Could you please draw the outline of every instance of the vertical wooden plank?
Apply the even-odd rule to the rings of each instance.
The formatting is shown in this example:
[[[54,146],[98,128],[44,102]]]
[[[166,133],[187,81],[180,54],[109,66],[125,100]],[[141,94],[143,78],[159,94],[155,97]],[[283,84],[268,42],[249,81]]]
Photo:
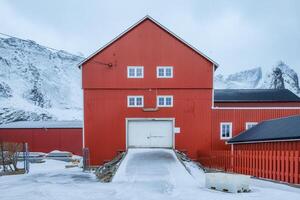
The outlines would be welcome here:
[[[269,165],[270,153],[269,155],[270,151],[268,150],[266,150],[266,178],[270,179],[269,178],[270,174]]]
[[[280,180],[280,170],[281,172],[280,163],[280,151],[277,151],[276,154],[276,159],[277,163],[276,168],[276,180]]]
[[[273,150],[272,153],[272,162],[273,160],[272,165],[272,179],[275,180],[276,180],[277,165],[276,159],[277,161],[276,153],[277,152]]]
[[[281,169],[280,172],[280,180],[283,181],[284,181],[284,177],[285,163],[284,155],[284,151],[279,152],[281,153],[280,156]]]
[[[295,166],[294,175],[294,183],[296,184],[300,184],[299,177],[299,151],[297,151],[295,152],[294,161],[294,165],[295,163],[294,168]]]
[[[294,171],[294,151],[290,151],[289,156],[289,183],[294,183],[294,179],[293,175]]]
[[[285,182],[289,182],[289,168],[290,170],[289,165],[289,151],[285,151]]]
[[[266,155],[265,154],[266,152],[263,148],[262,153],[262,169],[261,176],[265,178],[266,178],[266,170],[265,172],[266,168]]]

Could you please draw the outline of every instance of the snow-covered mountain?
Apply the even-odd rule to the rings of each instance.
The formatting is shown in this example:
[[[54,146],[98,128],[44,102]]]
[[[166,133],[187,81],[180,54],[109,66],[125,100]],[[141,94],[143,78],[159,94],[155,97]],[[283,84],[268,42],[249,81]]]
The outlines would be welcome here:
[[[69,120],[82,119],[82,103],[81,78],[80,71],[76,66],[82,58],[68,53],[64,51],[54,51],[29,40],[23,40],[15,38],[0,38],[0,124],[14,121],[29,120]]]
[[[283,89],[285,88],[290,90],[296,94],[296,95],[300,96],[300,92],[298,75],[293,69],[283,62],[279,61],[271,70],[266,71],[264,76],[260,67],[251,69],[228,75],[226,77],[220,74],[215,76],[214,80],[215,88],[220,89],[259,89],[257,88],[266,89]]]
[[[81,78],[80,71],[76,66],[83,58],[64,51],[55,51],[44,47],[30,40],[25,40],[14,38],[0,38],[0,124],[16,121],[57,120],[82,120],[82,101]],[[278,62],[272,70],[268,71],[263,75],[262,70],[260,67],[232,74],[227,76],[219,75],[215,76],[215,88],[247,89],[256,88],[285,88],[289,89],[299,96],[300,94],[299,82],[297,73],[291,68],[283,62]]]

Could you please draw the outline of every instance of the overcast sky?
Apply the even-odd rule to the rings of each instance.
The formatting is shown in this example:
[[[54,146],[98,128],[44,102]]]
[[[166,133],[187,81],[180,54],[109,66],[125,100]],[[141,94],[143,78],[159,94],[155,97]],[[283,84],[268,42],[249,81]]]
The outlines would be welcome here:
[[[0,0],[0,32],[35,41],[41,44],[75,53],[80,52],[87,56],[112,39],[120,33],[143,17],[148,14],[221,65],[217,72],[225,74],[256,67],[271,68],[281,59],[300,73],[300,0],[242,0],[207,0],[183,1],[175,0],[168,1],[158,0],[122,0],[118,1],[108,0],[102,1],[94,0]]]

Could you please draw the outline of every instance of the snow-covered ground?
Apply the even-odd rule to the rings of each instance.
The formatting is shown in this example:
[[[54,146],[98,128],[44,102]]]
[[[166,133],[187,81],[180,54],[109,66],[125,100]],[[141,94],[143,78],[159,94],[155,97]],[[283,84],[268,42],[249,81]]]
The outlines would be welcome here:
[[[300,189],[293,188],[285,185],[252,179],[251,184],[252,193],[239,193],[235,194],[227,193],[206,189],[204,186],[204,173],[194,163],[186,163],[191,175],[185,171],[185,169],[177,159],[172,151],[154,149],[155,150],[131,151],[123,161],[112,183],[99,183],[93,173],[82,172],[80,168],[65,168],[66,163],[61,161],[49,160],[41,164],[31,164],[31,170],[29,174],[24,175],[6,176],[0,177],[0,200],[22,200],[26,199],[35,200],[74,200],[78,199],[93,200],[107,199],[112,200],[118,200],[122,199],[131,200],[137,200],[160,199],[164,200],[171,199],[178,199],[187,200],[192,199],[215,200],[236,200],[240,199],[247,200],[253,199],[258,200],[293,200],[300,199]]]

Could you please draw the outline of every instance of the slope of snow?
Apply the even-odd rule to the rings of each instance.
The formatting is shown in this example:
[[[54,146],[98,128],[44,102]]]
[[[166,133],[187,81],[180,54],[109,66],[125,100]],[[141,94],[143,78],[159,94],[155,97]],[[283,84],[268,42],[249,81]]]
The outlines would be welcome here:
[[[50,120],[69,120],[82,119],[81,113],[82,107],[82,99],[80,70],[75,65],[81,61],[81,57],[75,56],[63,51],[53,51],[41,46],[33,41],[13,38],[0,38],[0,124],[15,121],[21,121]]]
[[[240,193],[235,194],[227,193],[206,189],[204,186],[204,173],[192,163],[187,165],[193,175],[185,174],[184,175],[181,168],[156,169],[159,171],[171,171],[170,179],[166,179],[167,175],[163,175],[160,180],[158,176],[152,179],[152,174],[149,174],[139,181],[133,182],[122,182],[102,183],[98,182],[94,174],[83,172],[78,168],[65,168],[66,162],[53,160],[47,160],[46,163],[38,164],[30,164],[30,174],[21,175],[5,176],[0,177],[0,188],[1,200],[22,200],[26,199],[35,200],[47,200],[51,199],[62,200],[74,200],[78,199],[93,200],[109,199],[112,200],[155,200],[193,200],[197,199],[212,200],[236,200],[240,199],[247,200],[280,200],[284,199],[291,200],[300,198],[300,189],[294,188],[280,184],[257,180],[252,180],[251,185],[252,192],[248,193]],[[181,184],[166,190],[172,183],[177,182],[176,178],[173,179],[172,176],[180,177],[185,176],[195,177],[193,182],[192,180],[190,186],[185,187],[186,179]],[[150,166],[144,170],[154,169]],[[161,183],[156,185],[159,181]]]

